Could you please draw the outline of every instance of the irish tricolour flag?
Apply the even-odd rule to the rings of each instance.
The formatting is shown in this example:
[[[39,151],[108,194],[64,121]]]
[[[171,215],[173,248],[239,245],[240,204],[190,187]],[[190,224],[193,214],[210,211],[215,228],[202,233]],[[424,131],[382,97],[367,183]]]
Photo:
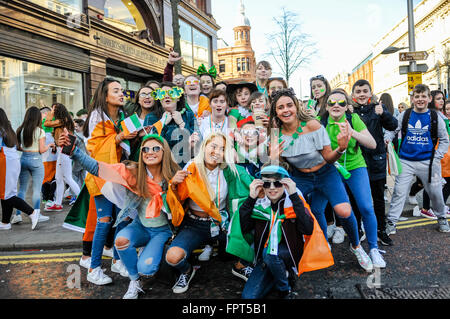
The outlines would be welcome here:
[[[122,123],[122,128],[125,135],[128,135],[137,131],[141,130],[143,127],[141,122],[137,114],[135,112],[133,115],[124,119]]]

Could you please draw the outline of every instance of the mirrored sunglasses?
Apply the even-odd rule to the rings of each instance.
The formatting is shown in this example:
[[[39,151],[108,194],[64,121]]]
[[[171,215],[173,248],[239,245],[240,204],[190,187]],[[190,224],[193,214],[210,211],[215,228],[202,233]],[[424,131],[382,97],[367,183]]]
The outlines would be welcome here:
[[[162,147],[160,146],[154,146],[152,147],[142,147],[141,150],[143,153],[150,153],[151,150],[153,153],[157,153],[161,151],[162,149]]]
[[[347,106],[347,102],[344,100],[338,100],[340,101],[332,100],[328,100],[327,103],[328,106],[333,106],[337,103],[339,106],[343,107]]]
[[[271,188],[272,184],[275,188],[279,188],[283,187],[283,184],[279,181],[263,181],[263,188],[267,189]]]

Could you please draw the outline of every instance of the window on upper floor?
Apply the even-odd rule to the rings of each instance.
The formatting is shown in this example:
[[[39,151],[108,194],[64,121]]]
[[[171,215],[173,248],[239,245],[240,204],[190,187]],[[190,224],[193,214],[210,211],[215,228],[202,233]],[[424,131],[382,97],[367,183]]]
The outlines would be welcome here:
[[[51,10],[58,13],[67,15],[72,14],[74,15],[82,13],[83,9],[83,0],[27,0],[30,2],[34,3]]]
[[[139,11],[135,5],[131,0],[127,1],[117,0],[106,0],[104,7],[104,22],[105,22],[124,31],[128,32],[132,32],[139,31],[146,29],[145,21]]]

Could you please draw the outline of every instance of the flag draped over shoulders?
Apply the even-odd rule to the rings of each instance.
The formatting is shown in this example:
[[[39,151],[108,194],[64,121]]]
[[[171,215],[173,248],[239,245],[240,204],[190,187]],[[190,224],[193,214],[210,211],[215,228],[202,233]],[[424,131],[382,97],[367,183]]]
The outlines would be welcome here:
[[[310,235],[303,235],[303,253],[298,265],[297,270],[298,277],[305,272],[326,268],[334,264],[334,260],[327,242],[323,233],[317,221],[312,213],[308,204],[300,194],[298,194],[309,216],[313,219],[314,223],[313,233]],[[252,245],[251,237],[247,234],[242,234],[239,215],[239,210],[230,223],[229,239],[227,247],[227,252],[235,255],[249,262],[256,262],[255,257],[255,251]],[[271,204],[267,197],[259,198],[256,202],[251,216],[252,218],[271,222]],[[286,219],[297,218],[292,206],[292,202],[287,197],[284,204],[282,217],[277,225],[280,229],[277,235],[281,236],[281,225]]]

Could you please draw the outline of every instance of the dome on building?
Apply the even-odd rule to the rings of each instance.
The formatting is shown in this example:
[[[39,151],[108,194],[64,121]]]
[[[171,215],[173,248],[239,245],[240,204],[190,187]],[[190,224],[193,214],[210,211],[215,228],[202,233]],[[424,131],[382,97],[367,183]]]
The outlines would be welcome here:
[[[243,3],[243,0],[240,1],[239,9],[239,13],[236,18],[235,25],[236,26],[250,26],[250,22],[248,18],[246,17],[245,12],[245,7]]]

